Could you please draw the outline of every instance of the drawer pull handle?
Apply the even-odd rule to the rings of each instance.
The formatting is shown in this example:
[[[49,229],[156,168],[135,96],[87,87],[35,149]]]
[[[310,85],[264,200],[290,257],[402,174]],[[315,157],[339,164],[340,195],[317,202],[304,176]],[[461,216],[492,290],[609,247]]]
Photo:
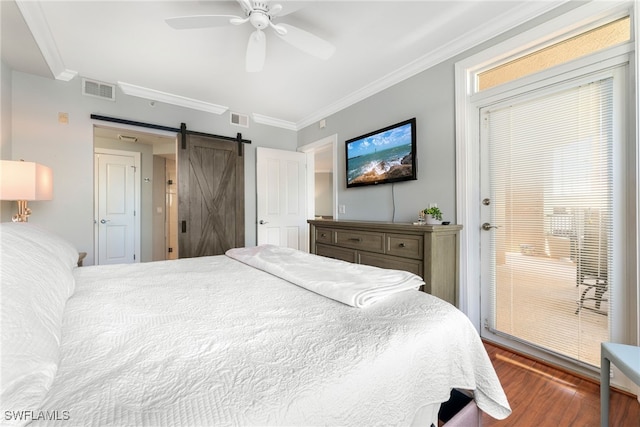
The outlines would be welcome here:
[[[321,237],[326,237],[326,234],[325,233],[321,233],[320,236]]]
[[[398,246],[401,248],[405,248],[406,246],[404,242],[400,242]]]
[[[357,242],[361,242],[362,240],[362,238],[349,238],[348,240]]]

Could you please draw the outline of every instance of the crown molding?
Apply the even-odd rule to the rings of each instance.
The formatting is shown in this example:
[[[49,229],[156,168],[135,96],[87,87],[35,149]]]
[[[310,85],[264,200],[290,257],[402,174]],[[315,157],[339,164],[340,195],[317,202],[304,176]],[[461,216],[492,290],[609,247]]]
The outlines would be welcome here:
[[[267,125],[281,128],[289,130],[298,131],[300,128],[296,124],[296,123],[259,114],[253,112],[252,117],[254,122]]]
[[[124,94],[165,103],[192,109],[220,115],[227,111],[229,107],[219,105],[203,101],[163,92],[123,82],[116,82]]]
[[[16,0],[16,3],[34,39],[55,79],[65,81],[69,81],[78,75],[77,71],[66,69],[41,8],[40,2],[36,1],[32,1]]]
[[[488,22],[480,29],[463,35],[451,41],[373,82],[306,117],[296,123],[296,129],[302,129],[363,100],[379,92],[405,80],[442,62],[470,49],[555,8],[570,0],[560,0],[558,1],[536,1],[528,2],[517,10],[500,15]]]

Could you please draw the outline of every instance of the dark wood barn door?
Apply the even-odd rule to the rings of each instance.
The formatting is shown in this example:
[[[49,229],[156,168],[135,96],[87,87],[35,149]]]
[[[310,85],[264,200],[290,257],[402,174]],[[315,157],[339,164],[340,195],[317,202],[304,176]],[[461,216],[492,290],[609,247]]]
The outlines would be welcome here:
[[[178,173],[179,241],[179,257],[184,258],[223,254],[228,249],[245,245],[244,217],[244,158],[239,152],[239,144],[219,139],[187,134],[186,148],[180,149],[178,156]]]

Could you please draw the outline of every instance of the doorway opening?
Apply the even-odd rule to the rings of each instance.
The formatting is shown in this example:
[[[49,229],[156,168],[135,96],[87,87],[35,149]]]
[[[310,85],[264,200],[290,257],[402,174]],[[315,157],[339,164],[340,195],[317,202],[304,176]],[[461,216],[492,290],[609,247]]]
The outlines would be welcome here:
[[[176,165],[177,151],[177,137],[175,133],[157,131],[159,133],[141,132],[132,126],[114,127],[94,126],[94,153],[103,150],[117,150],[123,152],[138,153],[141,160],[136,175],[139,191],[136,196],[139,200],[139,207],[135,213],[139,226],[137,230],[139,248],[134,262],[145,262],[178,258],[177,231],[178,226],[177,207],[177,169]],[[107,218],[98,218],[98,209],[94,214],[94,226],[99,229],[101,219],[108,221]],[[98,203],[99,193],[96,179],[94,193],[94,206]],[[100,243],[100,234],[95,232],[95,247],[98,248]],[[96,254],[96,261],[100,258]]]
[[[298,150],[307,154],[308,158],[308,163],[313,165],[308,174],[308,189],[310,213],[313,218],[320,219],[338,219],[337,182],[337,133],[328,137],[319,140],[312,143],[301,146]]]

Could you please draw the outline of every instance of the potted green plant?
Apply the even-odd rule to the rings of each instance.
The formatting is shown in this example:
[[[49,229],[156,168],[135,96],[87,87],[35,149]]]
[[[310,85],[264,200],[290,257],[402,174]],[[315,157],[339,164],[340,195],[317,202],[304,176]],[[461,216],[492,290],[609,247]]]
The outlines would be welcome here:
[[[435,225],[433,224],[438,225],[442,223],[442,213],[441,211],[438,207],[434,206],[429,208],[423,210],[423,211],[426,216],[426,223],[428,224]]]

